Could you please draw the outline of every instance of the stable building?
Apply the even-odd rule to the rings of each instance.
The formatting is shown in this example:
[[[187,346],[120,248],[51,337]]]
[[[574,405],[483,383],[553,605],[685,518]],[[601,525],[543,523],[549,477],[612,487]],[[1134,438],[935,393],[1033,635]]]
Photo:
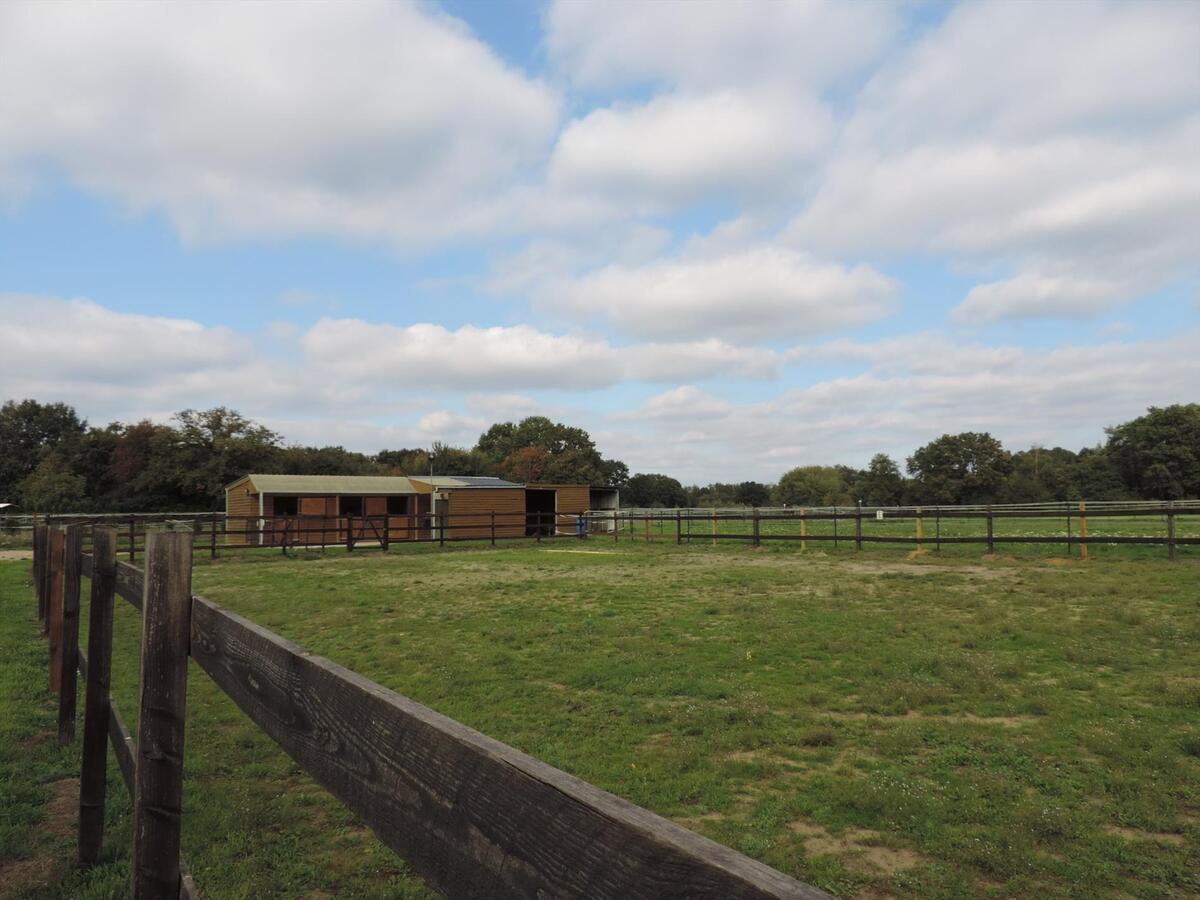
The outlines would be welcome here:
[[[578,517],[590,508],[592,490],[611,491],[600,499],[604,508],[615,508],[615,491],[568,484],[518,484],[494,477],[462,476],[356,476],[249,474],[225,486],[228,535],[242,535],[246,543],[268,545],[341,543],[349,537],[356,541],[383,541],[406,540],[511,538],[538,534],[575,533]]]

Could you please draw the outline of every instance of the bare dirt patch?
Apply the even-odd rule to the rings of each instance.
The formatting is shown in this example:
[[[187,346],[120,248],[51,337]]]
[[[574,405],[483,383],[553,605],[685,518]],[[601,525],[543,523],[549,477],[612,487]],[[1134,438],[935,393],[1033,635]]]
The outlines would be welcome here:
[[[45,819],[37,825],[31,838],[32,855],[24,859],[0,863],[0,898],[16,898],[50,882],[56,871],[69,856],[62,851],[62,842],[74,835],[76,829],[79,795],[79,780],[71,777],[51,784],[51,796],[45,807]]]
[[[32,550],[0,550],[0,561],[9,561],[32,560],[33,557]]]
[[[1102,831],[1133,841],[1143,841],[1148,840],[1180,847],[1186,842],[1184,836],[1177,834],[1161,832],[1150,832],[1134,828],[1111,825],[1104,825]]]
[[[938,574],[965,575],[996,579],[1005,579],[1013,577],[1016,573],[1007,569],[990,566],[969,564],[965,565],[949,565],[929,563],[908,564],[904,563],[857,561],[839,561],[834,564],[837,568],[850,571],[876,575],[883,574],[934,575]]]
[[[789,830],[802,838],[806,856],[834,855],[847,857],[845,862],[848,867],[869,874],[893,875],[922,864],[925,860],[921,855],[909,850],[883,846],[877,843],[880,837],[878,832],[861,829],[849,829],[838,835],[832,835],[819,825],[800,820],[789,824]]]

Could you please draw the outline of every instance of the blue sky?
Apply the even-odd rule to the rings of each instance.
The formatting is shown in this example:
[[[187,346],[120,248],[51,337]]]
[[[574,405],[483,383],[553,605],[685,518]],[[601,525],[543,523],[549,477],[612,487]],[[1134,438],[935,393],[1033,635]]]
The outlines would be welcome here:
[[[444,442],[469,445],[492,422],[541,413],[588,428],[606,455],[689,481],[772,479],[796,464],[866,461],[877,450],[901,458],[943,431],[990,430],[1012,447],[1097,444],[1108,426],[1156,405],[1200,400],[1200,7],[1193,3],[482,3],[7,5],[0,6],[0,82],[22,88],[0,93],[0,394],[70,402],[92,421],[166,419],[182,408],[229,404],[297,441],[366,450]]]

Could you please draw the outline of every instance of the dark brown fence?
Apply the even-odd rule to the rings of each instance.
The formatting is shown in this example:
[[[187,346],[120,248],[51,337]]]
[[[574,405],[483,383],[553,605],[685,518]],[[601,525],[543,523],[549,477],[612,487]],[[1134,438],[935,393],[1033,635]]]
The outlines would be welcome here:
[[[61,742],[74,739],[76,670],[86,681],[80,799],[79,860],[85,866],[97,861],[103,834],[107,745],[111,744],[134,807],[133,897],[166,898],[199,896],[179,854],[188,656],[309,774],[362,819],[432,887],[450,897],[725,898],[823,898],[824,893],[515,750],[303,649],[206,599],[191,595],[192,531],[150,530],[146,540],[144,570],[117,560],[117,533],[111,526],[92,526],[91,553],[84,553],[83,526],[48,528],[35,529],[34,579],[40,614],[51,636],[50,683],[59,688]],[[142,610],[140,706],[136,742],[124,726],[109,693],[114,596]],[[90,578],[88,651],[77,649],[80,582]]]
[[[1165,545],[1169,559],[1175,560],[1177,547],[1200,545],[1200,536],[1178,535],[1177,522],[1184,519],[1200,523],[1200,505],[1193,503],[1162,503],[1101,504],[1091,508],[1085,503],[1042,508],[943,507],[740,510],[736,511],[664,509],[589,514],[589,532],[596,533],[595,522],[610,522],[606,530],[615,539],[672,540],[676,543],[735,541],[759,546],[764,542],[823,543],[849,545],[861,550],[864,544],[891,544],[940,550],[943,545],[981,544],[992,554],[998,544],[1058,545],[1087,559],[1089,545]],[[1128,534],[1098,533],[1094,524],[1108,520],[1155,522],[1158,534]],[[1063,534],[1013,534],[1004,527],[1015,520],[1064,524]],[[946,533],[947,524],[969,522],[983,531],[978,534]],[[908,534],[898,533],[899,528],[910,529]]]
[[[185,528],[194,534],[195,552],[215,559],[224,553],[275,548],[285,551],[300,548],[323,549],[341,547],[351,551],[367,547],[388,550],[393,543],[440,544],[468,541],[498,543],[517,540],[541,540],[584,536],[593,525],[588,517],[573,514],[480,512],[444,514],[352,516],[275,516],[259,519],[231,518],[222,513],[21,516],[0,517],[0,537],[6,537],[13,546],[31,546],[38,526],[107,525],[117,534],[119,558],[135,561],[145,552],[147,531],[169,521],[175,529]]]
[[[1081,502],[1020,506],[931,506],[927,507],[703,510],[699,509],[605,510],[576,514],[491,512],[412,515],[343,516],[280,516],[257,519],[230,519],[223,513],[159,514],[125,514],[117,516],[57,516],[40,520],[42,524],[108,525],[116,529],[119,557],[133,562],[144,554],[147,530],[166,521],[193,531],[195,552],[216,559],[220,554],[272,548],[285,552],[300,548],[389,549],[394,544],[447,544],[468,541],[496,546],[502,542],[592,537],[689,543],[697,541],[788,542],[846,545],[915,545],[934,549],[961,544],[985,545],[991,553],[997,544],[1057,544],[1086,558],[1089,545],[1163,545],[1172,560],[1178,547],[1200,544],[1200,537],[1178,533],[1177,523],[1200,522],[1200,501],[1088,503]],[[29,535],[28,546],[37,522],[33,517],[0,517],[0,537]],[[1128,534],[1100,533],[1104,523],[1133,521],[1157,520],[1156,533]],[[1014,533],[1010,530],[1017,521],[1045,523],[1048,532],[1057,521],[1059,533]],[[972,523],[980,533],[956,533]],[[897,530],[904,522],[908,533]]]

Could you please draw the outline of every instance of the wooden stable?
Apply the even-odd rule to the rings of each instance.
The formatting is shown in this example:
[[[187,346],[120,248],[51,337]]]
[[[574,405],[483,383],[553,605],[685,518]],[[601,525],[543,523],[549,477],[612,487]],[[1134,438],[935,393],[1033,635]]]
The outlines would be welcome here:
[[[240,534],[246,545],[337,544],[351,540],[355,542],[508,538],[541,534],[574,533],[580,516],[589,509],[592,489],[580,484],[518,484],[493,477],[455,476],[344,476],[249,474],[226,486],[227,532],[231,539]]]

